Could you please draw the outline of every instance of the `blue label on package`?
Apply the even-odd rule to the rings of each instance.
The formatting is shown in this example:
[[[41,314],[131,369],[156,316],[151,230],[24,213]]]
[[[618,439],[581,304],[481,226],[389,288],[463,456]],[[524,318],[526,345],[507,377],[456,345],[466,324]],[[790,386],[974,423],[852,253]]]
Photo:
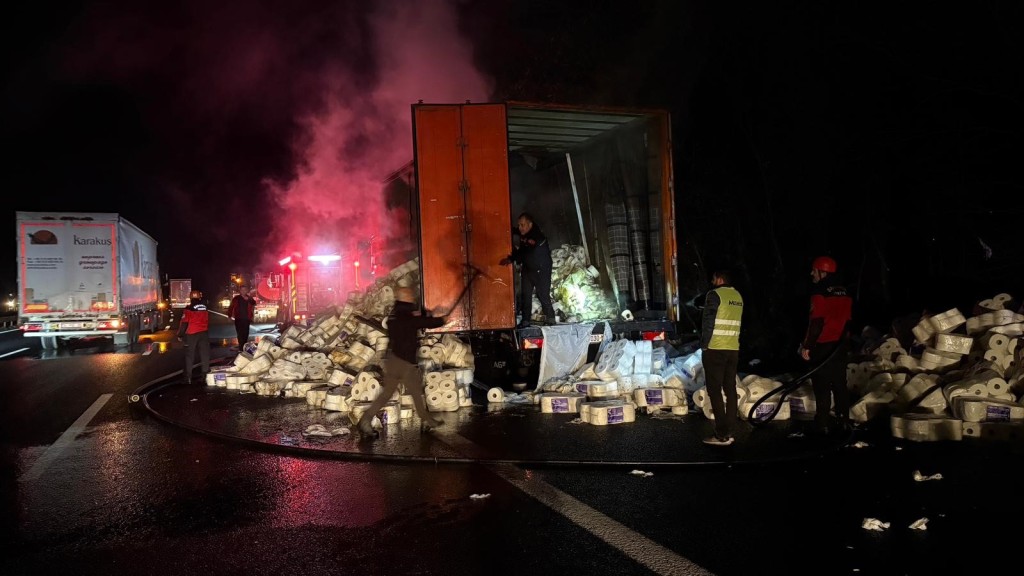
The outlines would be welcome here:
[[[664,404],[663,395],[663,390],[649,389],[645,391],[645,398],[648,405],[660,405]]]
[[[624,422],[624,411],[622,407],[613,407],[608,409],[608,418],[607,420],[609,424],[618,423]]]
[[[1006,421],[1010,420],[1010,406],[994,405],[988,405],[986,412],[986,421]]]
[[[215,373],[215,381],[220,382],[225,382],[227,374],[225,373]]]
[[[775,409],[775,404],[765,403],[757,407],[755,414],[758,417],[764,416],[769,414]]]
[[[590,383],[580,382],[575,385],[576,391],[583,394],[589,394]]]
[[[559,413],[564,413],[569,412],[569,402],[568,398],[552,398],[551,400],[552,412]]]

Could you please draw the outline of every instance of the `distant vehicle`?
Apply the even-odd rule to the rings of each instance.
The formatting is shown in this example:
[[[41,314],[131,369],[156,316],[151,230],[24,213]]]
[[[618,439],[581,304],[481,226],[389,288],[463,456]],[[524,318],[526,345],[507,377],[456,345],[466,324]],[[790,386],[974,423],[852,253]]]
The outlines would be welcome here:
[[[160,287],[156,240],[124,218],[115,213],[16,212],[18,247],[19,324],[25,337],[39,337],[43,348],[54,349],[63,340],[97,336],[110,336],[118,344],[135,343],[142,331],[154,332],[160,328],[164,314]]]
[[[346,296],[343,287],[343,275],[340,254],[329,254],[305,256],[295,253],[282,259],[279,263],[283,268],[281,273],[267,272],[257,273],[257,299],[264,303],[264,309],[268,309],[275,302],[277,306],[275,311],[280,319],[280,311],[288,311],[288,317],[283,319],[287,323],[297,322],[303,324],[312,321],[316,314],[330,308],[343,304]]]
[[[192,279],[169,279],[169,295],[171,308],[176,309],[182,309],[187,307],[190,302],[189,296],[192,290]]]

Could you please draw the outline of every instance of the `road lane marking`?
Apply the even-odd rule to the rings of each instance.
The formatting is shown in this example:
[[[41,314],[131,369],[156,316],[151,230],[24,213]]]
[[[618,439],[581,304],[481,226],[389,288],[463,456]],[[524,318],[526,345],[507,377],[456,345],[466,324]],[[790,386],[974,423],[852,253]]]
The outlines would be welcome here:
[[[21,477],[20,481],[24,482],[38,479],[45,471],[48,466],[65,452],[79,434],[85,430],[91,420],[103,407],[112,396],[109,392],[101,395],[42,455]]]
[[[20,328],[16,328],[12,329],[4,330],[0,331],[0,334],[4,334],[13,332],[17,332],[20,331]]]
[[[640,564],[661,575],[710,576],[714,574],[652,540],[638,533],[544,481],[536,474],[528,476],[525,471],[512,464],[492,463],[480,463],[504,480]],[[438,439],[467,456],[477,457],[485,453],[479,446],[458,434],[438,432],[434,433]]]
[[[20,349],[0,355],[0,358],[5,358],[5,357],[20,353],[24,351],[30,350],[30,348],[26,347]]]

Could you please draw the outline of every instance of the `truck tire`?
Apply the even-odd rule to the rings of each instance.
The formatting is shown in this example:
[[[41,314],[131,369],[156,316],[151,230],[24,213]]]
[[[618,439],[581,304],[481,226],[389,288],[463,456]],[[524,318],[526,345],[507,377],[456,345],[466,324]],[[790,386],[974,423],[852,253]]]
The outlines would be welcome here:
[[[58,345],[56,336],[42,336],[40,340],[41,345],[44,350],[53,350],[57,349]]]

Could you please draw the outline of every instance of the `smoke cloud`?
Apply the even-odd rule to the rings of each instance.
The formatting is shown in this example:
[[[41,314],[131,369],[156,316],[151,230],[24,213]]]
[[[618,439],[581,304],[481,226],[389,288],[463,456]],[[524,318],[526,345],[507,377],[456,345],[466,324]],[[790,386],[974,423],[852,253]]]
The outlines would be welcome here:
[[[298,3],[187,0],[164,5],[113,0],[86,4],[68,19],[67,31],[50,50],[59,70],[55,80],[76,90],[73,117],[93,119],[81,128],[77,149],[97,151],[88,158],[91,170],[119,173],[124,190],[109,190],[105,201],[88,205],[89,211],[121,211],[161,242],[161,266],[169,275],[195,278],[210,291],[232,272],[247,272],[272,265],[287,253],[350,252],[360,240],[387,238],[382,180],[412,160],[411,105],[420,100],[439,103],[488,100],[493,82],[473,66],[473,48],[459,31],[457,0],[383,0],[371,2],[313,1]],[[65,124],[61,133],[75,135]]]
[[[305,253],[354,253],[358,242],[374,238],[376,242],[392,237],[381,187],[385,177],[412,160],[411,104],[417,101],[444,103],[487,100],[489,83],[472,65],[472,48],[459,34],[454,6],[447,1],[392,0],[378,3],[368,19],[375,68],[370,82],[347,72],[346,54],[337,54],[338,61],[329,65],[323,96],[323,106],[299,118],[300,134],[294,142],[296,165],[294,177],[285,182],[266,180],[280,211],[273,217],[273,244],[278,250],[268,259],[275,260],[294,251]]]

